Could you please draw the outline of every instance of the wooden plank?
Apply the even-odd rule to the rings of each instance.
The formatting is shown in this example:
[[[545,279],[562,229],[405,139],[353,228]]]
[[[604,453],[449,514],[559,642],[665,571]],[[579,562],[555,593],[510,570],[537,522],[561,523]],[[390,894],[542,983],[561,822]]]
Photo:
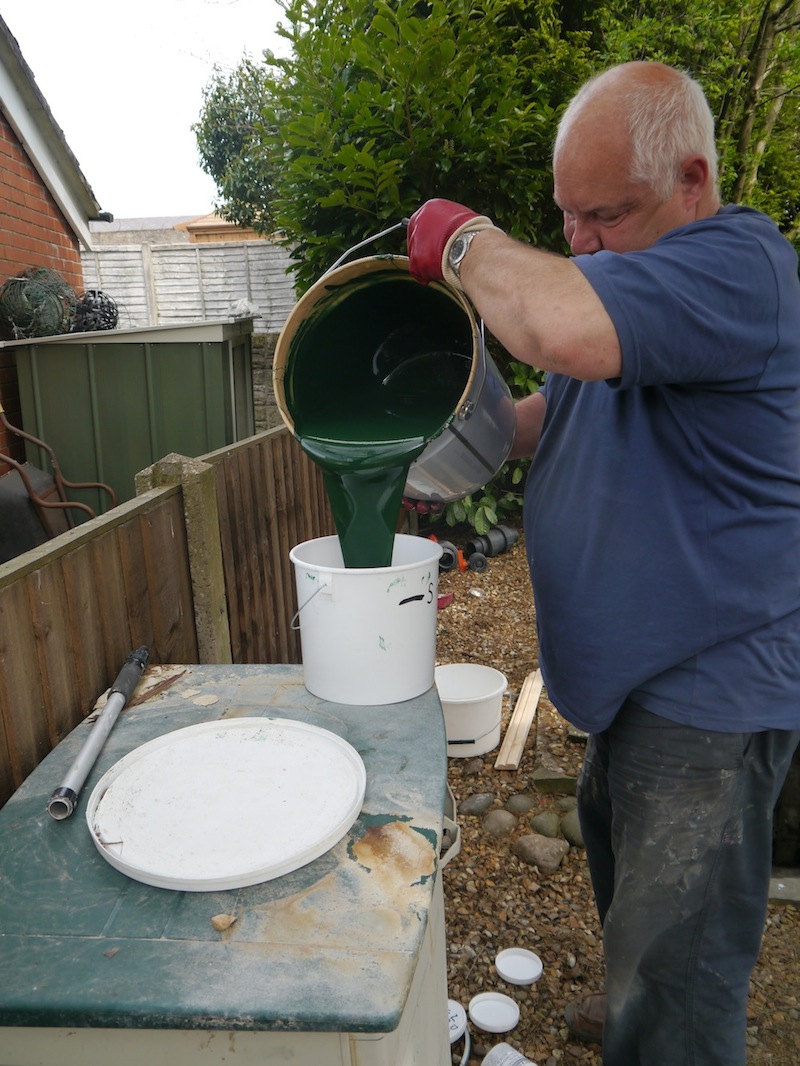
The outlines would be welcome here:
[[[151,651],[151,661],[155,663],[196,663],[199,657],[194,619],[194,612],[186,535],[180,497],[172,497],[168,505],[141,517],[140,524],[145,564],[154,630]],[[116,666],[116,671],[135,645],[129,636],[129,646],[124,648],[122,659]]]
[[[234,523],[228,491],[227,470],[226,460],[214,462],[215,481],[223,571],[228,609],[228,620],[233,663],[242,663],[242,636],[239,625],[239,596],[233,534]]]
[[[28,604],[27,581],[23,580],[0,591],[0,713],[9,761],[0,774],[2,785],[1,803],[5,801],[50,750],[47,716],[43,705],[41,677],[39,673],[35,631]]]
[[[502,745],[495,762],[495,769],[517,769],[520,763],[525,745],[536,711],[543,686],[541,671],[537,670],[528,674],[523,683]]]
[[[293,624],[299,628],[292,630],[291,625],[297,602],[297,586],[294,579],[294,568],[289,559],[289,553],[294,547],[320,535],[318,530],[310,526],[308,519],[308,497],[302,490],[308,485],[304,482],[302,470],[310,461],[296,440],[288,434],[275,442],[281,446],[281,460],[277,472],[277,487],[278,511],[283,517],[279,531],[279,543],[281,547],[281,561],[274,578],[283,583],[286,612],[282,620],[281,632],[283,655],[282,662],[298,663],[302,661],[302,653],[300,643],[300,618]],[[294,492],[294,485],[302,486],[300,492]]]
[[[96,591],[92,624],[99,626],[103,644],[106,684],[111,684],[132,647],[126,599],[118,548],[118,541],[115,534],[106,534],[95,539],[90,546],[91,565],[93,577],[92,586]]]
[[[270,662],[298,662],[300,657],[293,654],[294,640],[290,628],[295,599],[283,576],[284,569],[292,566],[287,555],[296,542],[293,535],[286,535],[286,511],[284,503],[284,454],[282,437],[275,436],[269,438],[263,454],[263,478],[268,501],[269,533],[268,559],[270,582],[270,602],[274,623],[270,632]]]
[[[54,747],[70,732],[76,722],[80,700],[74,661],[80,647],[79,636],[72,627],[67,606],[62,566],[43,567],[27,578],[28,607],[34,630],[38,668],[42,686],[42,702],[46,719],[50,747]]]
[[[122,580],[125,594],[130,631],[131,651],[143,645],[152,648],[155,629],[152,594],[147,577],[146,562],[142,532],[138,521],[129,523],[117,530],[117,540]]]
[[[280,644],[281,633],[288,627],[291,618],[293,598],[287,600],[284,582],[280,579],[281,567],[281,548],[277,534],[274,500],[274,460],[275,445],[269,439],[258,451],[258,463],[257,474],[259,485],[257,496],[262,502],[261,515],[263,523],[263,538],[261,544],[261,555],[265,578],[264,594],[265,598],[265,662],[276,662],[285,661]]]
[[[263,661],[264,614],[258,520],[257,513],[260,509],[258,495],[253,493],[252,478],[252,466],[255,459],[252,448],[238,453],[231,460],[234,472],[234,482],[237,492],[238,525],[241,536],[241,548],[239,560],[240,580],[243,584],[242,601],[245,611],[245,631],[247,643],[246,661],[251,663]]]
[[[62,557],[61,564],[64,580],[66,603],[70,627],[78,642],[78,652],[74,657],[73,665],[80,697],[72,725],[77,725],[92,707],[94,699],[106,685],[107,671],[101,627],[97,623],[97,600],[98,590],[95,583],[90,552],[85,545],[72,553]]]
[[[252,572],[248,562],[247,543],[245,533],[245,517],[243,513],[238,453],[224,461],[224,468],[227,503],[231,516],[231,524],[229,548],[234,565],[236,589],[235,618],[232,610],[228,610],[231,618],[232,643],[240,650],[236,662],[251,662],[250,651],[253,635],[251,631],[251,615],[253,591],[252,586]]]

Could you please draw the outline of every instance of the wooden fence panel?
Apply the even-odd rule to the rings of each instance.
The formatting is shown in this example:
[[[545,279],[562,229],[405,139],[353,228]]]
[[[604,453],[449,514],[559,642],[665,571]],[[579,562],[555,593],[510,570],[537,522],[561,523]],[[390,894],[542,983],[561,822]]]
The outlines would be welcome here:
[[[111,684],[131,649],[146,644],[153,662],[197,662],[197,647],[180,491],[174,489],[153,493],[118,508],[0,566],[0,805],[4,802],[49,751],[89,713],[97,697]]]
[[[159,651],[158,663],[193,663],[199,660],[188,558],[186,531],[183,519],[181,495],[175,495],[171,501],[171,507],[154,509],[140,515],[138,521],[142,545],[150,608],[151,639]],[[132,633],[132,645],[148,644],[148,632],[144,629],[139,633]]]
[[[285,428],[279,428],[202,457],[214,467],[233,662],[242,663],[275,662],[300,663],[299,634],[290,627],[296,604],[293,568],[289,559],[289,550],[302,540],[335,532],[320,472]]]
[[[72,631],[65,593],[66,587],[61,567],[46,567],[38,570],[26,577],[28,610],[32,625],[37,661],[38,679],[41,685],[42,705],[48,742],[47,751],[72,729],[70,708],[81,701],[71,658],[63,655],[63,648],[70,645]]]
[[[288,578],[287,582],[276,582],[270,587],[268,605],[269,635],[280,661],[300,661],[299,642],[296,634],[291,627],[291,621],[295,607],[295,597],[289,584],[292,580],[291,565],[288,555],[291,546],[286,547],[291,534],[281,537],[281,526],[278,517],[280,503],[278,497],[283,495],[282,462],[276,460],[277,446],[262,455],[259,470],[263,482],[274,487],[270,502],[272,507],[265,514],[269,531],[264,543],[273,571],[278,573],[283,565],[287,570]]]
[[[3,732],[8,764],[1,776],[4,790],[15,788],[51,749],[46,710],[41,691],[34,621],[29,607],[27,578],[22,579],[0,595],[0,664],[2,671],[0,694],[2,701]],[[1,797],[4,803],[10,790]]]
[[[192,529],[187,530],[183,495],[180,484],[154,489],[0,566],[0,805],[53,747],[90,712],[98,696],[110,685],[131,650],[147,645],[153,663],[191,663],[200,661],[193,597]],[[288,551],[299,542],[335,532],[321,474],[284,426],[202,457],[213,469],[218,515],[218,526],[233,662],[300,662],[299,634],[290,627],[296,606],[294,574]]]
[[[166,325],[229,317],[232,305],[243,299],[256,308],[255,333],[278,333],[296,302],[291,256],[287,250],[268,241],[253,241],[200,244],[181,243],[114,246],[98,245],[91,251],[81,253],[85,287],[104,289],[118,304],[121,327]]]

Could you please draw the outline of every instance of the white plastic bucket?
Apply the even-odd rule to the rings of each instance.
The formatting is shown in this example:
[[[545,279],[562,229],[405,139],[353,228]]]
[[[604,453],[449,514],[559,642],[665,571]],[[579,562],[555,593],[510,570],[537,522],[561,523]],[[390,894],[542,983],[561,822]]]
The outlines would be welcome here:
[[[502,699],[507,687],[507,678],[499,670],[478,664],[449,664],[435,668],[435,681],[444,713],[448,756],[463,757],[483,755],[499,745],[502,714]]]
[[[441,546],[426,538],[400,534],[395,536],[391,567],[345,568],[338,536],[323,537],[299,544],[289,552],[295,571],[304,681],[308,691],[322,699],[354,705],[381,705],[409,700],[429,690],[434,683],[438,574]]]

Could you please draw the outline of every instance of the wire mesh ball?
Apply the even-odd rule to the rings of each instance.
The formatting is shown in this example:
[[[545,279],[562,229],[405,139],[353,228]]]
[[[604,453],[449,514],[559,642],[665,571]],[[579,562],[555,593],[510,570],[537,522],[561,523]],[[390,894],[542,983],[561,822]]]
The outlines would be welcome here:
[[[119,317],[117,305],[109,295],[98,289],[90,289],[81,294],[76,306],[72,328],[71,332],[83,332],[116,329]]]
[[[5,340],[13,340],[57,335],[69,332],[77,302],[77,293],[55,270],[39,267],[31,267],[6,280],[0,289],[0,333]]]

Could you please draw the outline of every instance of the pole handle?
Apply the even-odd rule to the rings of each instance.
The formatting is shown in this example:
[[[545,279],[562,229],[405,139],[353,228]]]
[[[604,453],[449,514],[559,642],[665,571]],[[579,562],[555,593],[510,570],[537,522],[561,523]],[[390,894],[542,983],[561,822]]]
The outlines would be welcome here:
[[[131,652],[125,661],[110,690],[110,694],[119,693],[124,696],[124,704],[129,700],[149,661],[149,652],[147,647],[143,646]]]
[[[130,698],[149,661],[149,650],[143,646],[130,653],[109,691],[108,699],[81,750],[69,769],[60,787],[55,789],[47,804],[48,813],[56,820],[60,821],[70,817],[74,810],[82,787],[121,710]]]

